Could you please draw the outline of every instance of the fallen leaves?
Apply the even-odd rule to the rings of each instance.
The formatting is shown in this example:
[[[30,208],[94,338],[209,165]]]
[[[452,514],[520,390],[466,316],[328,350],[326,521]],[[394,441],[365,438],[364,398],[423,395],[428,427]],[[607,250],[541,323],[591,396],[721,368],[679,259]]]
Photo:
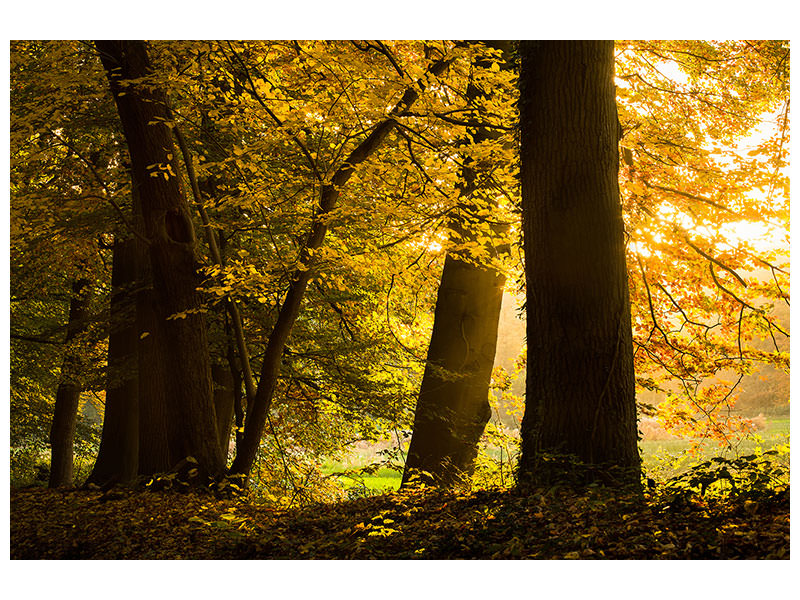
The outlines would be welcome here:
[[[186,493],[116,490],[113,497],[94,491],[11,490],[11,558],[152,559],[295,559],[299,558],[380,559],[414,558],[541,559],[780,559],[789,557],[789,492],[759,502],[757,511],[751,501],[731,499],[706,501],[702,511],[691,503],[667,509],[651,497],[640,498],[594,487],[581,493],[565,488],[528,491],[480,491],[464,495],[431,490],[401,492],[334,504],[318,504],[295,510],[281,510],[246,499],[222,499]]]

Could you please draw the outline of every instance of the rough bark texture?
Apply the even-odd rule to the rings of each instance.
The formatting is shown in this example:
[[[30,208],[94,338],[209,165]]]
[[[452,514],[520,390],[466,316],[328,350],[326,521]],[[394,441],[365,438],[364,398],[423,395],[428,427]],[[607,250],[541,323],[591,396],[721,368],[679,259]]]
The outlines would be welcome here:
[[[141,253],[137,247],[138,239],[115,240],[113,252],[112,277],[112,293],[110,303],[110,325],[105,406],[102,435],[98,456],[87,483],[103,487],[117,483],[125,484],[135,480],[138,471],[139,405],[138,365],[135,290],[138,280],[137,264],[141,262]]]
[[[491,414],[488,398],[497,340],[497,333],[505,277],[493,269],[464,262],[455,255],[447,254],[437,296],[432,334],[427,356],[427,362],[416,407],[414,426],[403,476],[403,484],[418,480],[443,487],[470,487],[478,443]],[[476,237],[469,227],[469,221],[475,211],[471,198],[482,186],[482,165],[466,165],[462,174],[461,195],[458,209],[450,224],[460,242],[475,241]],[[502,68],[511,68],[511,42],[486,42],[503,51]],[[494,137],[498,134],[486,128],[478,128],[471,131],[475,144]],[[470,86],[467,96],[473,99],[488,92]],[[490,247],[491,252],[505,251]]]
[[[335,208],[342,188],[349,180],[358,165],[371,156],[397,124],[395,119],[415,103],[424,84],[420,82],[406,89],[402,97],[392,110],[389,117],[377,125],[371,132],[351,153],[333,175],[330,182],[322,186],[316,218],[307,236],[300,254],[300,261],[307,267],[294,273],[265,350],[259,382],[254,399],[245,419],[245,431],[229,473],[245,484],[254,464],[279,375],[282,355],[293,326],[299,314],[302,301],[309,282],[314,274],[312,253],[324,244],[328,226],[324,217]],[[428,72],[439,76],[446,68],[449,62],[442,60],[432,64]]]
[[[53,419],[50,432],[51,458],[49,481],[49,488],[69,487],[73,486],[73,449],[80,395],[82,388],[80,377],[80,358],[76,349],[70,346],[70,342],[84,329],[88,318],[89,290],[89,280],[79,279],[74,282],[72,288],[72,298],[70,302],[67,333],[65,341],[65,354],[62,365],[61,376],[56,395]]]
[[[526,260],[528,361],[525,415],[522,424],[521,481],[563,479],[565,462],[549,460],[549,455],[570,455],[591,466],[579,469],[582,478],[602,471],[601,466],[615,466],[627,471],[631,480],[638,480],[638,453],[631,328],[622,216],[618,187],[618,122],[615,103],[613,45],[611,41],[522,42],[520,83],[521,165],[524,243]]]
[[[224,471],[224,460],[217,438],[206,327],[196,289],[199,282],[195,261],[195,237],[187,203],[177,177],[178,167],[170,131],[166,124],[168,112],[164,95],[152,85],[131,84],[130,80],[150,75],[150,66],[144,42],[135,41],[97,41],[96,45],[107,73],[127,142],[132,165],[134,183],[141,198],[141,209],[149,250],[156,301],[156,315],[163,333],[164,366],[167,374],[166,387],[167,442],[172,460],[193,456],[198,461],[200,472],[211,477],[219,476]],[[179,313],[183,318],[168,318]]]
[[[181,459],[170,452],[167,407],[168,400],[167,381],[169,377],[166,365],[166,346],[161,320],[157,313],[157,301],[149,274],[149,264],[145,263],[144,267],[142,288],[136,294],[136,327],[138,334],[139,434],[139,475],[148,476],[167,471]]]

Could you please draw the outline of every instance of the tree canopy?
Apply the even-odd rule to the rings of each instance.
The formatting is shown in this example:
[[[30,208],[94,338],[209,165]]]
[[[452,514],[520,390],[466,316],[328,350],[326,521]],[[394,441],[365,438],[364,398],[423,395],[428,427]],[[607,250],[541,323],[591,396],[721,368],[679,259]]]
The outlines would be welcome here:
[[[160,305],[169,332],[199,322],[207,341],[208,364],[229,370],[231,383],[209,377],[209,391],[230,388],[232,445],[221,454],[275,497],[312,498],[330,482],[318,468],[325,457],[341,455],[357,440],[401,439],[411,433],[445,256],[505,275],[508,288],[523,294],[516,68],[504,68],[500,50],[487,44],[450,41],[153,41],[146,44],[150,67],[112,90],[99,48],[82,41],[17,41],[11,43],[11,434],[12,454],[36,456],[45,449],[64,355],[71,350],[81,358],[80,460],[94,461],[98,430],[107,397],[112,271],[117,241],[150,242],[148,224],[140,222],[142,181],[174,183],[186,201],[184,211],[197,240],[184,259],[196,278],[196,303]],[[733,410],[740,385],[761,364],[788,371],[788,321],[776,305],[789,303],[789,45],[781,41],[619,41],[613,46],[619,131],[619,178],[631,312],[633,355],[640,411],[657,416],[668,429],[730,445],[752,424]],[[140,165],[115,103],[142,93],[160,106],[142,126],[161,130],[170,146],[163,158]],[[94,296],[80,333],[67,339],[69,305],[75,281],[88,279]],[[481,173],[481,191],[465,206],[462,193],[465,168]],[[194,345],[185,337],[164,356],[173,376],[181,361],[175,349]],[[153,263],[153,287],[175,280]],[[138,329],[142,349],[153,331]]]

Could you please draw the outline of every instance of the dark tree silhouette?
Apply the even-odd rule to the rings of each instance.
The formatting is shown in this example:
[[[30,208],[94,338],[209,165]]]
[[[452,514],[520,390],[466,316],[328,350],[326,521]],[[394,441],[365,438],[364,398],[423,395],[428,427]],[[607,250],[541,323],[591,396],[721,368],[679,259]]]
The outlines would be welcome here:
[[[640,458],[638,452],[631,327],[623,225],[617,177],[619,127],[615,102],[613,41],[530,41],[521,43],[520,104],[523,225],[526,262],[528,363],[525,412],[522,424],[522,452],[519,472],[521,481],[563,478],[566,462],[552,459],[555,455],[571,455],[590,468],[579,477],[592,479],[605,466],[621,467],[627,479],[638,482]]]
[[[167,124],[169,114],[165,95],[156,86],[130,82],[150,75],[151,68],[144,41],[97,41],[96,45],[107,74],[120,117],[131,160],[134,184],[139,196],[144,235],[148,240],[148,253],[152,274],[155,313],[151,325],[163,337],[153,339],[162,351],[155,369],[147,372],[151,381],[164,377],[165,405],[165,442],[171,467],[190,456],[197,461],[199,472],[214,478],[224,472],[224,458],[218,443],[206,326],[200,307],[195,250],[196,240],[187,202],[178,179],[178,165],[171,133]],[[161,434],[142,436],[155,443],[160,442]],[[182,318],[168,318],[178,314]]]

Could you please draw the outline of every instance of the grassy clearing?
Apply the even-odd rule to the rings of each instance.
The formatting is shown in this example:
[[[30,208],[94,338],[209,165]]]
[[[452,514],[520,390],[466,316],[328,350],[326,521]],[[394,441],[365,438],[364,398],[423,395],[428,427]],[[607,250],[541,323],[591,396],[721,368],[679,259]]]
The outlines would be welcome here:
[[[703,444],[692,454],[692,440],[686,439],[643,441],[640,445],[644,467],[647,473],[663,478],[677,474],[692,464],[720,456],[727,458],[733,458],[772,449],[789,442],[789,417],[769,418],[766,428],[743,440],[734,448],[729,450],[712,443]],[[325,475],[344,473],[338,477],[346,489],[366,495],[378,492],[396,491],[400,486],[402,471],[383,467],[372,473],[358,473],[361,469],[385,459],[379,453],[378,447],[365,447],[355,450],[342,460],[325,462],[322,466],[322,470]],[[488,455],[495,459],[499,459],[499,450],[489,448]]]
[[[370,495],[377,492],[387,492],[396,491],[400,485],[403,471],[381,466],[372,472],[363,471],[371,465],[382,462],[385,458],[379,454],[379,446],[354,449],[348,456],[340,460],[328,460],[321,466],[322,474],[329,476],[336,476],[345,489],[364,495]]]
[[[692,464],[705,461],[715,457],[731,459],[777,448],[789,444],[789,418],[784,418],[768,419],[766,428],[742,440],[732,448],[722,447],[712,442],[706,443],[693,450],[693,440],[685,439],[646,441],[641,442],[642,458],[644,467],[647,472],[663,477],[669,477],[682,471]]]

